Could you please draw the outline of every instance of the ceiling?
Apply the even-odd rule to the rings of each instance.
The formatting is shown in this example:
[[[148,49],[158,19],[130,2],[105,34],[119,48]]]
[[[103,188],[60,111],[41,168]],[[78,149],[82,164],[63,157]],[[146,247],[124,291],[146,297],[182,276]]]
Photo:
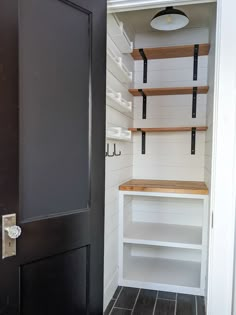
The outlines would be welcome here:
[[[163,10],[160,8],[156,9],[151,9],[131,11],[116,13],[119,19],[119,20],[123,22],[127,29],[134,34],[140,33],[153,32],[157,31],[150,27],[150,22],[153,17],[158,11]],[[212,7],[216,4],[212,3],[206,3],[204,4],[191,5],[179,6],[174,7],[177,8],[185,12],[189,18],[190,21],[186,28],[190,28],[207,27],[209,22],[209,18],[211,13]]]

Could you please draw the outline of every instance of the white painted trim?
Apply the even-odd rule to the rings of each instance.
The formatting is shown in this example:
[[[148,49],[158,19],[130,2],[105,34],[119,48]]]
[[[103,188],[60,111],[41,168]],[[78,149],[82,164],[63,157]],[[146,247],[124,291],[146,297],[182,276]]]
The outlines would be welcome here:
[[[120,286],[125,286],[130,287],[147,289],[161,291],[173,292],[180,293],[196,295],[200,295],[203,296],[204,294],[204,290],[200,288],[171,285],[155,283],[148,282],[136,281],[122,279],[119,283]]]
[[[129,191],[119,191],[120,195],[140,196],[158,197],[171,198],[190,199],[197,199],[206,200],[208,199],[208,195],[190,194],[169,193],[155,192]]]
[[[104,311],[105,311],[108,305],[114,294],[117,287],[118,281],[118,268],[114,273],[111,279],[104,289],[104,301],[103,305]]]
[[[216,0],[176,0],[174,3],[173,0],[142,0],[144,1],[136,0],[115,0],[117,1],[112,0],[108,0],[107,8],[109,13],[120,12],[126,11],[139,10],[155,8],[163,7],[167,5],[175,5],[173,6],[183,5],[198,4],[205,3],[216,2]]]
[[[200,283],[201,288],[204,292],[204,294],[202,295],[206,296],[206,277],[207,269],[208,243],[209,223],[209,198],[205,198],[207,199],[204,199],[203,211],[203,215],[202,234],[202,245],[203,251],[202,249],[201,266],[201,285]]]
[[[234,254],[235,209],[236,191],[236,174],[235,170],[236,148],[235,140],[236,130],[236,42],[232,40],[236,24],[235,14],[236,6],[235,0],[218,0],[217,13],[216,47],[215,84],[215,94],[213,126],[213,150],[212,173],[212,186],[210,199],[211,209],[214,214],[214,228],[210,230],[209,259],[207,310],[207,315],[231,315],[232,311],[232,305]]]
[[[119,265],[119,285],[121,285],[121,282],[123,278],[123,235],[124,231],[123,222],[124,204],[124,194],[119,193],[119,247],[118,251],[119,259],[118,257]]]

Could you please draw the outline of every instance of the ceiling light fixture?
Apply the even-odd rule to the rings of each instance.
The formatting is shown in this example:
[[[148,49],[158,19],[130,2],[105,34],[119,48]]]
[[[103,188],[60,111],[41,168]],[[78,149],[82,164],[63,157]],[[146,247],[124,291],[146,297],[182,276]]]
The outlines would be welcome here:
[[[172,7],[165,7],[167,8],[157,13],[153,18],[150,23],[152,28],[159,30],[166,31],[170,31],[179,29],[184,27],[189,23],[189,19],[186,14],[182,11],[177,9],[175,9]]]

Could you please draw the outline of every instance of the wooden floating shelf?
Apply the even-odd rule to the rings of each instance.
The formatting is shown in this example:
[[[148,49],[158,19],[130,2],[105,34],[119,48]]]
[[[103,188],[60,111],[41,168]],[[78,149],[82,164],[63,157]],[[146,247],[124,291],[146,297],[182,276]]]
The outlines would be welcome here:
[[[163,180],[159,180],[137,179],[133,179],[127,182],[126,182],[119,186],[119,190],[124,191],[148,192],[150,192],[171,193],[186,194],[192,194],[207,195],[208,193],[208,189],[205,183],[205,182],[189,181],[185,181]]]
[[[206,126],[201,126],[197,127],[176,127],[158,128],[131,128],[127,129],[130,130],[132,132],[140,132],[138,131],[147,132],[177,132],[192,131],[192,128],[196,128],[196,131],[205,131],[209,128]]]
[[[193,87],[171,87],[167,88],[148,88],[142,89],[143,93],[147,96],[169,95],[177,95],[192,94],[193,92]],[[197,93],[200,94],[205,94],[208,92],[209,88],[209,86],[201,86],[197,87]],[[134,96],[142,96],[142,93],[138,90],[140,89],[129,89],[129,92]]]
[[[167,47],[149,48],[145,48],[143,49],[147,59],[156,59],[175,58],[186,57],[190,57],[194,55],[194,45],[185,45],[183,46],[173,46]],[[199,47],[198,56],[204,56],[209,54],[210,46],[209,44],[199,44]],[[140,54],[139,49],[134,49],[130,56],[132,56],[134,60],[141,60],[143,59],[141,55]]]

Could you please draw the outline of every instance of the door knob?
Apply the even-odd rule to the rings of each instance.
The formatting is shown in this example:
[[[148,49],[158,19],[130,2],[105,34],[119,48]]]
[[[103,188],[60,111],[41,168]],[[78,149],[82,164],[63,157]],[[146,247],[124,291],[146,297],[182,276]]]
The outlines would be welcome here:
[[[22,232],[20,227],[16,225],[16,214],[10,214],[8,215],[3,215],[2,218],[2,258],[4,259],[8,257],[15,256],[16,254],[16,239],[20,237],[21,233]]]
[[[8,236],[12,239],[16,239],[20,236],[22,231],[20,227],[16,225],[15,225],[5,228],[5,230],[8,234]]]

